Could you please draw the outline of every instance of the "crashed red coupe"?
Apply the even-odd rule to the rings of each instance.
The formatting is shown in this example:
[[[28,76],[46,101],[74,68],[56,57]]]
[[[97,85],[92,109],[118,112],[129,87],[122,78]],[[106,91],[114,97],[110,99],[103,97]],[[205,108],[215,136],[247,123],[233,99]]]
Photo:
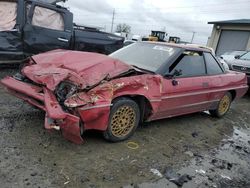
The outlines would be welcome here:
[[[225,71],[213,56],[208,49],[183,45],[178,45],[162,43],[139,42],[124,48],[108,56],[94,53],[60,50],[52,51],[31,57],[19,74],[12,77],[7,77],[0,81],[8,90],[12,94],[45,111],[45,128],[60,130],[65,138],[75,143],[79,144],[83,142],[82,136],[84,131],[92,129],[103,131],[104,137],[113,142],[125,140],[132,135],[140,122],[149,121],[201,111],[209,110],[212,116],[222,117],[228,111],[232,101],[244,95],[248,88],[246,74],[237,72]]]

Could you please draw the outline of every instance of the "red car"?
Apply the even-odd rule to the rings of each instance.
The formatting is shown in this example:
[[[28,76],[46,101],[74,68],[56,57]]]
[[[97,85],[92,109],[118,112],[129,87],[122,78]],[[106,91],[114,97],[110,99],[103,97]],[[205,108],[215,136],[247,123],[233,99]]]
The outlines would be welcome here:
[[[7,77],[0,81],[8,90],[12,94],[45,111],[45,128],[60,130],[66,139],[79,144],[83,142],[82,135],[85,130],[93,129],[103,131],[104,137],[108,140],[114,142],[125,140],[133,134],[140,122],[149,121],[202,111],[209,110],[212,116],[221,117],[226,114],[232,101],[244,95],[248,88],[246,74],[237,72],[225,72],[223,68],[217,61],[208,49],[183,45],[163,43],[138,42],[115,52],[109,56],[94,53],[60,50],[52,51],[31,57],[20,73],[12,77]]]

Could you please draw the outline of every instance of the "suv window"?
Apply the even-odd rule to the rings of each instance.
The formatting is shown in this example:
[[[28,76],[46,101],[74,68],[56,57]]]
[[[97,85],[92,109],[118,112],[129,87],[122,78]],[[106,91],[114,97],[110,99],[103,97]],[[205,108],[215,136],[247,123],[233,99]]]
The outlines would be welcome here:
[[[12,30],[14,27],[16,23],[17,11],[17,3],[15,2],[0,1],[0,31],[5,31]]]
[[[206,61],[207,69],[207,73],[210,75],[222,74],[223,72],[222,68],[220,66],[213,56],[209,53],[204,53],[204,56]]]
[[[198,76],[205,75],[206,73],[204,58],[203,59],[202,53],[195,52],[191,51],[187,51],[183,53],[182,56],[181,60],[178,62],[173,64],[170,68],[170,74],[174,74],[178,77],[185,77]]]
[[[34,10],[34,12],[32,20],[32,25],[38,26],[41,27],[50,29],[63,31],[64,29],[64,22],[62,14],[59,13],[53,10],[37,6],[36,6]]]

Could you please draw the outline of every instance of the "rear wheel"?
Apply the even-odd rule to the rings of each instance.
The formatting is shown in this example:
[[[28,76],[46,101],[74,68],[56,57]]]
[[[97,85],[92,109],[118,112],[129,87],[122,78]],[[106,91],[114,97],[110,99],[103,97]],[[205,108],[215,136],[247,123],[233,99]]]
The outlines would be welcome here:
[[[111,109],[109,120],[109,124],[107,129],[104,133],[104,138],[108,140],[108,141],[117,142],[125,140],[131,136],[132,136],[136,129],[139,123],[140,117],[140,112],[138,104],[134,101],[128,98],[121,98],[116,100],[115,100]]]
[[[230,108],[232,100],[232,94],[229,92],[227,92],[221,99],[219,102],[219,103],[216,109],[215,110],[211,110],[209,111],[212,116],[217,117],[221,117],[225,115],[228,111]]]

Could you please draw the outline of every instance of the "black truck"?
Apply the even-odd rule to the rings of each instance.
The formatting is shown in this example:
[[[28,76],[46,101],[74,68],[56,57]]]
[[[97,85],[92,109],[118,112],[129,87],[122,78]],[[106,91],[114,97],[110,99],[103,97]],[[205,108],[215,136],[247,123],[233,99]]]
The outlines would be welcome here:
[[[0,0],[0,64],[3,63],[19,62],[29,56],[35,54],[55,49],[65,49],[103,53],[104,54],[108,54],[122,47],[123,45],[124,38],[113,34],[100,31],[98,29],[84,26],[80,26],[73,23],[73,14],[67,9],[56,4],[52,4],[34,0]]]

